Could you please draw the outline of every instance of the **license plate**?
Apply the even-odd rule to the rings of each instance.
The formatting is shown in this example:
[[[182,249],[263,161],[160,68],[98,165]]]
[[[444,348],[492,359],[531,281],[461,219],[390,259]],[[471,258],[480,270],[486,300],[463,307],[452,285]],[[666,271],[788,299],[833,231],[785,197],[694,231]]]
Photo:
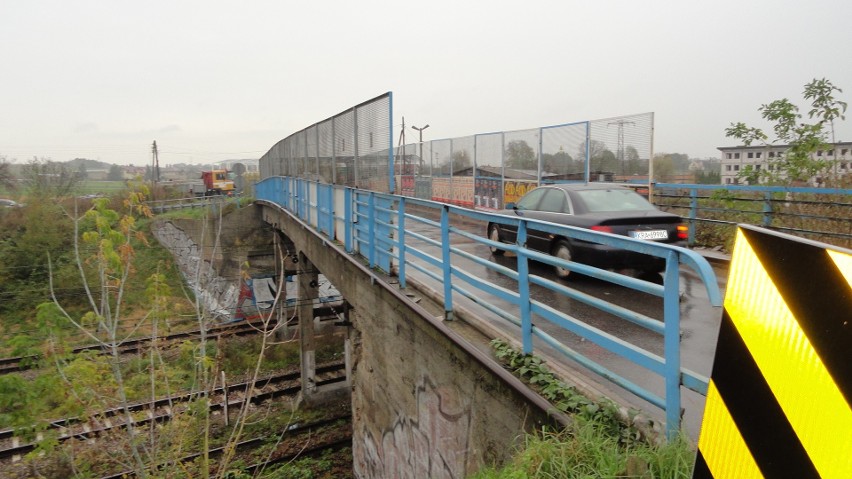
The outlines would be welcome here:
[[[634,238],[639,239],[649,240],[668,239],[668,232],[665,230],[647,230],[645,231],[631,231],[630,236]]]

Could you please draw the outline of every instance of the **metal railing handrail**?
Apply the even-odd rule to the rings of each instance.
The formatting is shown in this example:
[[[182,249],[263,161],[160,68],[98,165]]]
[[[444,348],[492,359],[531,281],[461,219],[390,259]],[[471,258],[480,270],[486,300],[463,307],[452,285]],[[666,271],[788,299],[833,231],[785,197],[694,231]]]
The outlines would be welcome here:
[[[811,200],[798,199],[789,195],[821,195],[836,196],[842,199],[852,198],[852,189],[747,185],[718,185],[661,183],[655,185],[655,198],[664,198],[689,200],[689,204],[674,204],[667,202],[653,201],[657,206],[688,210],[684,216],[688,226],[688,245],[694,245],[696,240],[696,226],[701,223],[736,225],[745,222],[741,219],[730,215],[756,215],[760,217],[760,226],[794,234],[840,238],[847,241],[852,239],[852,232],[833,230],[832,226],[818,229],[797,227],[777,221],[784,218],[794,218],[804,220],[816,220],[835,223],[852,221],[850,217],[834,217],[779,210],[777,205],[796,204],[819,205],[824,203]],[[716,198],[697,195],[701,191],[727,191],[745,193],[757,193],[759,197],[749,198],[736,197],[718,199],[740,202],[763,203],[762,210],[721,208],[703,205],[698,200],[712,200]],[[699,217],[699,212],[715,213],[714,217]],[[670,194],[671,190],[686,191],[687,195]],[[826,203],[834,206],[848,206],[848,203]],[[786,196],[782,199],[776,196],[782,193]]]
[[[684,189],[707,190],[725,190],[755,192],[786,193],[793,193],[843,195],[852,195],[852,189],[836,188],[803,187],[785,186],[744,185],[690,184],[665,183],[653,183],[654,189]]]
[[[372,268],[377,265],[379,253],[396,260],[400,287],[406,287],[407,269],[412,268],[442,284],[445,318],[450,321],[454,315],[453,292],[459,294],[519,328],[524,352],[533,354],[533,337],[537,338],[590,370],[663,409],[666,413],[667,435],[670,439],[680,432],[681,385],[706,395],[708,378],[682,367],[680,356],[680,264],[693,269],[705,286],[711,305],[721,307],[722,299],[714,272],[705,258],[685,248],[535,220],[509,217],[421,199],[342,187],[345,206],[341,217],[320,191],[328,185],[298,178],[270,177],[257,184],[257,198],[275,202],[315,227],[321,210],[329,211],[335,222],[343,220],[346,251],[364,256]],[[532,229],[663,258],[666,263],[662,285],[582,264],[570,262],[523,247],[528,230]],[[629,343],[530,297],[529,284],[535,284],[638,325],[663,337],[663,357]],[[663,299],[663,322],[602,299],[593,297],[550,279],[530,273],[529,260],[560,267]],[[665,381],[665,396],[661,397],[571,349],[533,323],[533,316],[539,316],[663,377]],[[478,221],[510,224],[518,227],[518,239],[516,245],[499,243],[450,225],[450,214]],[[517,271],[478,257],[452,245],[450,235],[461,235],[477,243],[510,251],[517,255]],[[476,276],[454,263],[453,258],[462,258],[498,272],[516,281],[517,291],[504,288]],[[406,227],[407,222],[418,222],[439,230],[439,237],[428,237]],[[439,211],[440,221],[413,214],[406,207],[415,206]],[[411,238],[441,249],[440,258],[406,241]],[[512,305],[520,311],[516,316],[471,289]],[[319,231],[331,239],[338,238],[333,231]]]
[[[204,206],[221,203],[232,202],[238,203],[243,197],[241,193],[229,196],[222,195],[176,198],[157,200],[150,200],[143,202],[154,211],[171,209],[188,208],[193,208],[199,206]]]

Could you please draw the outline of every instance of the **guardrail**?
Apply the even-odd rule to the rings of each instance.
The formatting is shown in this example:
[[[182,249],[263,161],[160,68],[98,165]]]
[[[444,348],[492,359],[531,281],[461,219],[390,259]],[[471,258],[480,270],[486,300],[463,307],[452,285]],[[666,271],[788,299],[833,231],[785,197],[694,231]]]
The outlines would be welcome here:
[[[223,205],[233,201],[239,206],[239,196],[224,196],[219,195],[215,196],[203,196],[163,200],[154,200],[145,202],[153,213],[162,213],[173,210],[199,208]]]
[[[668,438],[672,438],[679,433],[681,417],[681,385],[706,396],[708,378],[681,367],[680,330],[680,264],[691,268],[703,282],[712,306],[721,306],[722,299],[713,270],[704,258],[688,249],[534,220],[508,217],[415,198],[358,190],[287,177],[270,177],[257,184],[257,198],[280,205],[316,229],[319,234],[345,245],[345,251],[365,257],[371,266],[390,272],[395,261],[400,286],[404,288],[411,268],[442,284],[445,319],[453,319],[455,292],[519,328],[524,352],[532,355],[536,338],[600,376],[624,388],[665,411]],[[527,231],[533,226],[537,230],[659,257],[666,261],[662,285],[581,264],[562,260],[524,247]],[[530,298],[530,284],[534,284],[654,332],[663,338],[664,352],[661,356],[587,324],[558,309]],[[529,260],[560,267],[663,299],[662,321],[579,291],[564,284],[530,272]],[[666,395],[660,396],[573,350],[534,324],[534,318],[542,318],[631,361],[664,378]],[[451,215],[485,223],[490,221],[518,227],[518,242],[514,245],[498,243],[450,224]],[[517,271],[476,256],[452,245],[451,235],[463,237],[483,245],[499,247],[517,254]],[[456,264],[460,260],[469,261],[516,281],[516,291],[499,286],[473,274]],[[439,220],[413,214],[413,205],[435,211]],[[424,234],[407,227],[412,221],[434,230],[435,234]],[[440,256],[431,254],[417,243],[440,249]],[[497,306],[497,302],[511,304],[513,309]]]
[[[852,189],[829,188],[720,185],[670,184],[654,184],[654,204],[667,209],[685,209],[689,228],[689,245],[695,244],[696,226],[700,223],[729,225],[733,227],[740,223],[749,223],[797,235],[815,237],[823,241],[832,241],[842,246],[849,246],[852,242]]]

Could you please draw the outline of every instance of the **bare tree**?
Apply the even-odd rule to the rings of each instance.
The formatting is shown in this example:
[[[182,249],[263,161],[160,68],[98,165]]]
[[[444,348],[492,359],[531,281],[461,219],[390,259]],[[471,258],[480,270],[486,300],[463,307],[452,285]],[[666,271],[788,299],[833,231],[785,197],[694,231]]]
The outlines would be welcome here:
[[[135,223],[134,214],[151,215],[143,201],[145,191],[132,191],[125,202],[130,211],[122,216],[109,208],[109,200],[105,198],[95,200],[93,206],[82,215],[73,214],[75,256],[89,310],[82,315],[74,314],[65,309],[59,300],[54,287],[52,273],[50,277],[50,291],[53,302],[63,318],[107,353],[118,404],[123,413],[128,434],[132,437],[137,434],[134,420],[132,416],[120,360],[120,347],[127,338],[120,336],[122,321],[122,308],[135,253],[132,246],[132,240],[140,237],[134,227]],[[54,171],[55,163],[34,161],[29,164],[29,180],[44,193],[49,188],[70,188],[72,183],[64,176],[65,170],[60,168],[59,177],[47,176],[44,171]],[[131,462],[138,477],[147,478],[147,462],[143,447],[134,440],[127,443]],[[86,258],[81,246],[81,242],[90,247],[91,255]],[[83,224],[94,225],[85,231],[80,231]]]
[[[9,162],[5,156],[0,156],[0,186],[4,187],[13,191],[17,186],[13,175],[11,169]]]
[[[151,212],[145,205],[145,184],[132,185],[130,193],[124,199],[122,213],[112,208],[109,198],[95,199],[88,210],[67,212],[73,223],[74,233],[73,249],[86,306],[64,304],[60,287],[54,284],[55,270],[50,270],[51,324],[68,325],[99,347],[105,355],[70,360],[58,355],[54,357],[58,372],[69,393],[85,408],[80,414],[97,416],[101,410],[116,409],[122,413],[126,433],[116,444],[117,453],[110,456],[110,461],[140,477],[158,476],[155,467],[164,464],[176,464],[187,452],[200,452],[197,471],[199,477],[229,477],[236,447],[242,437],[252,410],[249,406],[251,398],[247,393],[228,434],[225,454],[214,463],[209,453],[218,418],[210,414],[212,392],[217,387],[221,365],[211,353],[208,331],[212,323],[200,303],[200,294],[186,296],[195,302],[197,326],[201,333],[200,341],[181,345],[193,368],[191,390],[195,398],[192,406],[184,409],[171,407],[172,422],[147,429],[136,425],[130,409],[132,402],[146,396],[153,400],[172,396],[174,386],[168,382],[173,371],[166,360],[160,335],[169,325],[171,293],[165,275],[158,269],[145,280],[145,315],[131,314],[127,302],[135,283],[136,248],[144,247],[144,237],[138,229],[137,218],[150,216]],[[261,372],[261,365],[269,348],[276,344],[273,340],[278,321],[277,306],[285,298],[284,268],[278,279],[278,295],[268,313],[262,313],[263,325],[260,330],[260,351],[249,379],[251,392]],[[143,330],[148,331],[151,341],[147,356],[148,371],[130,378],[125,370],[128,358],[120,358],[120,347]],[[199,248],[217,254],[223,221],[222,208],[218,208],[218,219],[203,217],[201,231],[213,231],[212,235],[201,236]],[[82,475],[74,457],[65,457],[75,476]],[[74,365],[91,360],[94,365],[73,370]],[[58,330],[54,343],[61,350],[63,341]],[[196,269],[194,283],[200,286],[201,269]],[[198,451],[184,451],[185,443],[192,443]],[[215,220],[219,227],[208,228],[208,222]],[[96,368],[99,375],[84,374]],[[280,251],[279,258],[288,255]]]
[[[61,198],[70,195],[80,178],[64,164],[47,159],[34,158],[22,166],[22,182],[31,195],[41,198]]]

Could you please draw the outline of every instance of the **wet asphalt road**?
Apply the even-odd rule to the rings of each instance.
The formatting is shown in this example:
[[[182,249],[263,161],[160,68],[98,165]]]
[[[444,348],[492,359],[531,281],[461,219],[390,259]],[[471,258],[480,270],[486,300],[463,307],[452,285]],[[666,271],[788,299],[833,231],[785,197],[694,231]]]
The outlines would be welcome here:
[[[681,366],[705,376],[710,375],[722,309],[711,306],[706,291],[699,278],[689,268],[681,267]],[[564,312],[588,324],[658,355],[663,356],[663,339],[660,335],[544,288],[531,284],[531,298]],[[634,364],[539,317],[534,323],[569,347],[656,394],[663,396],[664,383],[661,377]],[[663,299],[589,277],[573,275],[565,284],[584,293],[603,299],[662,321]],[[579,375],[606,394],[625,399],[654,418],[661,419],[665,416],[662,411],[605,380],[600,379],[578,366]],[[504,256],[493,256],[487,246],[460,235],[451,235],[451,245],[475,256],[516,270],[516,258],[508,254]],[[502,274],[455,254],[452,259],[453,266],[507,289],[517,291],[516,283]],[[684,427],[690,437],[697,438],[703,409],[704,397],[683,388],[682,405],[684,409]],[[432,238],[441,238],[431,227],[407,221],[406,228]],[[442,254],[439,249],[411,237],[405,243],[438,257]],[[530,273],[551,279],[556,279],[549,266],[531,262]],[[479,235],[484,234],[484,226],[469,222],[453,221],[454,226]],[[494,324],[520,339],[518,329],[503,320],[495,318]],[[723,295],[727,276],[727,269],[713,265]],[[515,306],[493,298],[482,298],[508,311],[517,310]],[[663,279],[659,274],[638,276],[643,279],[661,284]],[[409,268],[408,274],[425,276]],[[623,274],[638,275],[633,271],[624,269]],[[439,270],[430,266],[430,270],[440,274]]]

